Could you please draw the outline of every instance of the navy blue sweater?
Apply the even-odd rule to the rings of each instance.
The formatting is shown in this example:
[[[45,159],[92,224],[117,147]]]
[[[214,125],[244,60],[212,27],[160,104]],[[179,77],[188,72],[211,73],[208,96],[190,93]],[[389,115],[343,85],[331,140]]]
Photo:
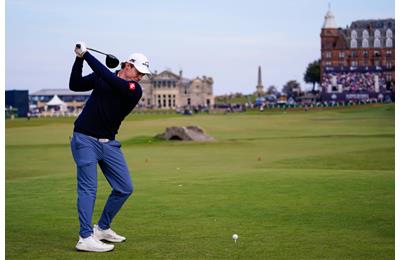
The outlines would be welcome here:
[[[139,83],[135,81],[127,81],[119,77],[108,69],[87,51],[82,58],[77,57],[73,65],[69,85],[70,90],[79,92],[93,90],[83,110],[75,122],[74,131],[78,132],[98,138],[107,138],[113,140],[118,132],[120,125],[124,118],[128,115],[141,99],[142,95],[142,89]],[[94,72],[84,77],[82,75],[83,61],[86,61]]]

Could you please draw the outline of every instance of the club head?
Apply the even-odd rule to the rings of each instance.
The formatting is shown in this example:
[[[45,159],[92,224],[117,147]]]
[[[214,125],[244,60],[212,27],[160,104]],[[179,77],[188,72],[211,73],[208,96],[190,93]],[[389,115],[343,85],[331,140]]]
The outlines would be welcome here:
[[[110,54],[109,53],[106,57],[106,66],[109,68],[116,68],[119,64],[119,59],[114,56]]]

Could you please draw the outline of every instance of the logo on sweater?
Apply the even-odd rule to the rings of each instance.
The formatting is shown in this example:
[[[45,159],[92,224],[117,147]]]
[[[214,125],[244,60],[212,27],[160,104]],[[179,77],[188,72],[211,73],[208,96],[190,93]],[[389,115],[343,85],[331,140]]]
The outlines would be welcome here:
[[[133,82],[129,83],[129,90],[134,91],[135,89],[135,83],[131,83]]]

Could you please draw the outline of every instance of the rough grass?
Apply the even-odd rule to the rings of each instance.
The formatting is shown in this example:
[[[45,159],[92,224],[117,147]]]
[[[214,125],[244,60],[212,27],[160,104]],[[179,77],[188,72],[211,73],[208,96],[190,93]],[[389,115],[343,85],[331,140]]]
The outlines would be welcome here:
[[[113,229],[129,238],[125,243],[116,245],[114,252],[102,254],[80,253],[74,250],[79,228],[76,210],[76,179],[74,166],[68,143],[73,121],[69,119],[38,119],[6,121],[6,259],[160,259],[386,259],[394,259],[394,105],[354,108],[324,111],[279,111],[268,113],[248,113],[244,114],[183,116],[131,115],[123,124],[119,135],[126,158],[132,173],[135,191],[114,221]],[[164,131],[165,127],[175,125],[198,125],[218,140],[212,143],[168,142],[155,139],[155,135]],[[98,195],[93,222],[97,221],[111,188],[99,171]],[[230,238],[236,232],[240,237],[236,245]]]

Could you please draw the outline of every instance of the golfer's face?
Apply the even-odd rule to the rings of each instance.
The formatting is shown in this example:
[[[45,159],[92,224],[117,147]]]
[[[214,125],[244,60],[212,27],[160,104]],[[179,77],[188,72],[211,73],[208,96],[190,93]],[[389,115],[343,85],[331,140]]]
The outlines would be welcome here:
[[[139,72],[134,66],[129,66],[130,68],[128,71],[128,75],[130,79],[136,81],[140,81],[144,75],[144,74]]]

